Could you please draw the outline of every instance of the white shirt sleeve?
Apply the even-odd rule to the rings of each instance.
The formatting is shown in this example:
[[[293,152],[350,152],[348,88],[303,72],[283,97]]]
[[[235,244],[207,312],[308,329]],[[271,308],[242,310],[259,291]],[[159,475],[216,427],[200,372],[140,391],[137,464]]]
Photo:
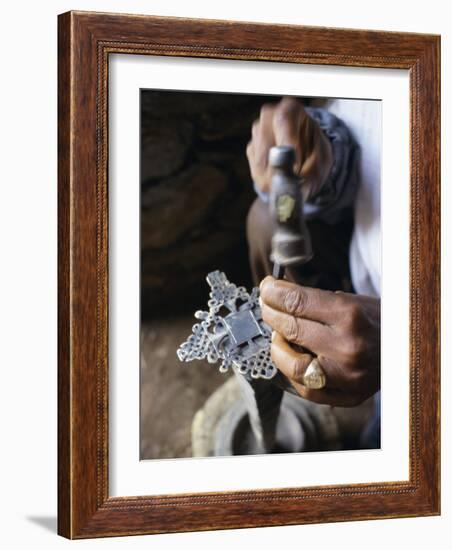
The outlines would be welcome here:
[[[381,102],[372,100],[353,100],[342,99],[331,101],[326,108],[344,121],[360,148],[358,186],[354,209],[355,217],[355,226],[350,249],[350,261],[352,281],[357,293],[380,297],[381,267],[380,208],[380,163],[381,141]]]

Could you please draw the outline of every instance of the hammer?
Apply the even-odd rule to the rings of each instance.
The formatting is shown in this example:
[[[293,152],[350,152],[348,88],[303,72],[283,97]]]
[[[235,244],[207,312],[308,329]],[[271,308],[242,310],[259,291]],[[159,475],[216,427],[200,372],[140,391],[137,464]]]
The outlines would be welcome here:
[[[283,279],[286,267],[303,264],[309,261],[313,256],[312,246],[309,231],[305,222],[303,211],[303,199],[300,186],[300,179],[294,174],[295,152],[292,146],[275,146],[269,150],[269,164],[273,169],[270,199],[270,213],[276,225],[272,239],[272,251],[269,259],[274,263],[273,276],[278,279]]]

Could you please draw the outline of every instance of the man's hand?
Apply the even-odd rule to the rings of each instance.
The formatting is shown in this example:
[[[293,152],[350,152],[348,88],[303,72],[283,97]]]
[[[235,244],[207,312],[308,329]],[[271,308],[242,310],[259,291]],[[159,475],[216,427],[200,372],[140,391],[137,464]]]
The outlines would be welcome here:
[[[303,192],[305,200],[317,194],[328,177],[333,164],[333,158],[331,146],[327,138],[316,121],[309,117],[301,103],[293,98],[285,97],[277,105],[266,104],[262,107],[259,119],[254,122],[252,128],[252,138],[247,147],[247,153],[251,174],[254,182],[263,192],[269,192],[271,183],[271,171],[268,165],[268,157],[269,149],[273,146],[285,145],[294,147],[296,156],[295,174],[303,178],[304,183]]]
[[[270,277],[265,277],[260,286],[263,319],[274,331],[271,348],[272,358],[278,369],[286,375],[300,396],[315,402],[335,406],[357,406],[380,389],[380,299],[340,292],[334,292],[305,287]],[[326,386],[319,390],[308,389],[303,384],[303,374],[315,355],[326,374]]]

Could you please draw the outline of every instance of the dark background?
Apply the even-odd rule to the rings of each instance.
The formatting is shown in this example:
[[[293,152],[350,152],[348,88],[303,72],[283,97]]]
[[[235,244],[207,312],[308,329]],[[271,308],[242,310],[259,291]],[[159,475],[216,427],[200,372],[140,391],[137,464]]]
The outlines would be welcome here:
[[[209,289],[205,276],[216,268],[224,271],[233,283],[251,288],[245,228],[247,212],[255,197],[246,156],[246,147],[251,135],[251,127],[263,103],[279,101],[279,97],[215,93],[141,90],[141,341],[140,426],[141,458],[191,457],[191,428],[193,417],[209,397],[228,377],[218,372],[218,366],[202,361],[181,364],[176,355],[177,348],[189,335],[196,320],[193,315],[196,309],[206,309]]]
[[[254,196],[246,154],[246,145],[250,139],[252,122],[258,117],[262,103],[277,101],[277,97],[236,94],[142,90],[141,95],[141,294],[142,316],[144,320],[171,313],[192,310],[205,304],[207,287],[205,277],[208,272],[217,269],[225,271],[230,279],[238,284],[251,285],[245,236],[246,215]]]

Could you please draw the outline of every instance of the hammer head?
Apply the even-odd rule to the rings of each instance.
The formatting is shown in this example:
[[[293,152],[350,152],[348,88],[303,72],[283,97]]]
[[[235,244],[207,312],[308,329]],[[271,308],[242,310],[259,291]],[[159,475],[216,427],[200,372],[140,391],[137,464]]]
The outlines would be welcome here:
[[[305,263],[311,259],[313,254],[310,235],[304,219],[303,208],[303,199],[301,191],[301,179],[294,175],[295,152],[293,148],[288,146],[278,146],[270,148],[269,157],[269,164],[273,169],[270,203],[270,211],[275,224],[275,228],[272,240],[272,246],[271,261],[284,267]]]

